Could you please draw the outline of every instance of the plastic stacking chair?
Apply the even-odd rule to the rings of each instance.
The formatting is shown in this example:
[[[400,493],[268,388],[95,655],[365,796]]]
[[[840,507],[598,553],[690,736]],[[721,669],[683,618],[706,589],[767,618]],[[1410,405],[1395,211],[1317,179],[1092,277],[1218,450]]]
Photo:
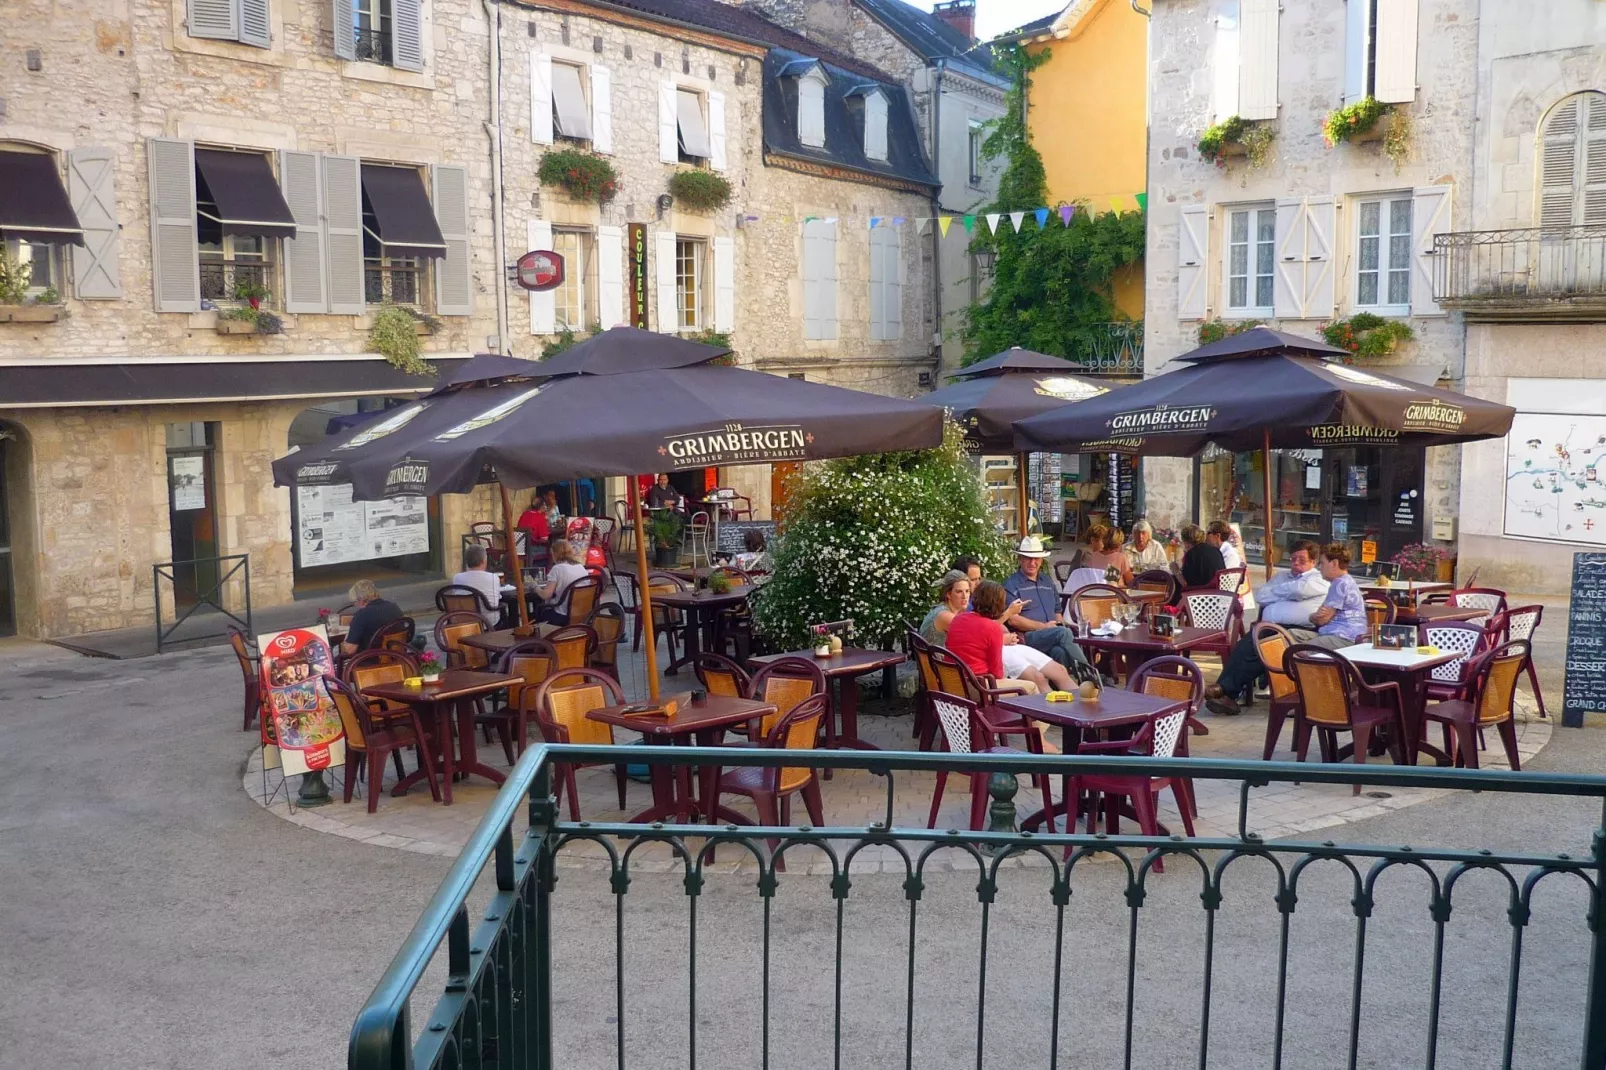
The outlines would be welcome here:
[[[1521,771],[1514,722],[1514,703],[1517,685],[1530,657],[1530,647],[1526,641],[1513,641],[1478,655],[1468,665],[1468,697],[1429,704],[1425,710],[1425,718],[1442,726],[1446,753],[1451,754],[1454,764],[1472,768],[1479,768],[1476,733],[1485,728],[1495,728],[1501,737],[1511,769]]]
[[[1294,681],[1299,695],[1301,714],[1296,724],[1296,751],[1298,760],[1304,762],[1312,730],[1319,732],[1323,760],[1335,762],[1343,759],[1335,738],[1339,732],[1350,732],[1354,763],[1364,764],[1373,734],[1388,727],[1388,745],[1396,764],[1405,765],[1404,740],[1405,729],[1399,684],[1393,681],[1368,685],[1350,663],[1334,654],[1331,650],[1301,643],[1290,648],[1284,656],[1284,670]],[[1362,786],[1355,784],[1351,794],[1359,795]]]
[[[965,697],[937,691],[930,696],[932,713],[940,731],[940,749],[957,754],[986,753],[1023,753],[1016,748],[996,745],[996,735],[981,714],[976,703]],[[971,801],[969,829],[977,830],[983,829],[989,798],[987,786],[992,774],[984,772],[969,773]],[[949,772],[943,770],[938,772],[927,827],[935,828]],[[1036,777],[1038,788],[1043,795],[1045,814],[1051,809],[1050,780],[1046,774]]]
[[[340,681],[325,677],[324,683],[340,715],[346,738],[346,763],[344,779],[344,802],[351,803],[356,784],[365,765],[368,773],[367,811],[374,814],[382,787],[386,757],[396,754],[398,775],[402,769],[398,751],[407,748],[415,749],[433,800],[441,802],[441,788],[438,782],[429,737],[424,730],[416,710],[409,707],[405,718],[377,718],[359,693]]]
[[[1106,833],[1118,833],[1119,798],[1130,798],[1142,832],[1146,836],[1161,836],[1157,819],[1158,797],[1162,790],[1171,789],[1187,835],[1194,836],[1191,793],[1184,778],[1166,777],[1084,775],[1066,775],[1062,788],[1067,808],[1067,830],[1073,830],[1083,808],[1082,795],[1086,793],[1087,832],[1091,835],[1102,798],[1104,804]],[[1077,753],[1122,752],[1169,759],[1186,750],[1187,710],[1179,710],[1150,719],[1132,740],[1086,741],[1079,747]],[[1163,861],[1157,858],[1154,866],[1155,872],[1163,872]],[[1072,847],[1067,844],[1065,856],[1069,857]]]

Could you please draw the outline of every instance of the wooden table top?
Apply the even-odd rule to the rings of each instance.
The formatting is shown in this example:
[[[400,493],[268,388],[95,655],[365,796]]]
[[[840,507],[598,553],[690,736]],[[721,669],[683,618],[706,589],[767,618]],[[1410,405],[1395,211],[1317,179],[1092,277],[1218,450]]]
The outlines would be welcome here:
[[[701,702],[692,702],[688,691],[671,697],[679,700],[680,708],[672,721],[660,715],[648,716],[626,714],[623,706],[610,706],[591,710],[586,715],[589,719],[639,732],[652,739],[666,739],[699,731],[725,728],[744,723],[776,712],[777,706],[758,701],[709,694]]]
[[[1377,649],[1369,642],[1334,649],[1333,653],[1359,667],[1411,673],[1425,672],[1465,656],[1457,652],[1442,653],[1435,655],[1419,654],[1415,648],[1397,649]]]
[[[499,629],[464,637],[459,641],[463,644],[500,655],[516,644],[531,638],[543,637],[557,629],[557,625],[537,625],[535,633],[527,636],[515,635],[515,629]]]
[[[900,664],[906,660],[906,655],[898,652],[860,648],[844,647],[842,652],[825,657],[817,657],[812,648],[749,658],[749,664],[763,665],[787,658],[796,658],[809,661],[818,666],[826,677],[858,676],[880,669]]]
[[[1113,636],[1092,635],[1075,639],[1077,644],[1084,647],[1108,651],[1148,651],[1171,654],[1180,654],[1204,644],[1221,639],[1223,635],[1222,631],[1204,629],[1188,626],[1177,627],[1171,638],[1154,637],[1149,632],[1147,624],[1141,623],[1127,628]]]
[[[496,691],[523,680],[520,676],[480,671],[455,669],[443,672],[438,683],[414,688],[398,682],[374,685],[363,689],[362,694],[366,697],[386,699],[413,705],[430,704],[472,697]]]
[[[1437,604],[1401,609],[1396,614],[1396,622],[1421,624],[1454,621],[1466,622],[1481,619],[1490,615],[1488,610]]]
[[[1154,717],[1185,707],[1184,703],[1116,688],[1101,689],[1099,701],[1089,703],[1078,699],[1072,702],[1049,702],[1044,695],[1008,696],[999,699],[997,704],[1000,709],[1034,720],[1083,731],[1115,726],[1141,723]]]
[[[713,609],[724,608],[738,604],[745,600],[755,588],[749,585],[734,586],[727,594],[717,594],[704,590],[693,591],[689,590],[652,594],[651,601],[655,604],[673,608],[694,610],[705,608]]]

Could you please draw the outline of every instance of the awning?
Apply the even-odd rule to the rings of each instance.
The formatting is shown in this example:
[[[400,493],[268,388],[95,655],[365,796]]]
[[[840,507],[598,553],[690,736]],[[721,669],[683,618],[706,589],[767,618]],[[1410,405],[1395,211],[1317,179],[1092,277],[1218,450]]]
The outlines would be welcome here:
[[[704,118],[701,96],[693,92],[678,90],[677,94],[680,149],[688,156],[706,158],[710,156],[709,138]]]
[[[224,234],[243,236],[294,238],[297,232],[295,220],[283,197],[266,156],[254,153],[196,148],[195,164],[218,210],[216,218],[221,225]]]
[[[418,257],[441,258],[445,257],[445,244],[419,171],[412,168],[362,164],[362,188],[375,219],[374,236],[380,240],[386,257]]]
[[[82,232],[51,153],[0,152],[0,237],[11,240],[45,243],[83,244]]]
[[[552,66],[552,93],[554,120],[558,133],[566,137],[589,140],[592,136],[589,113],[580,79],[579,67],[558,63]]]

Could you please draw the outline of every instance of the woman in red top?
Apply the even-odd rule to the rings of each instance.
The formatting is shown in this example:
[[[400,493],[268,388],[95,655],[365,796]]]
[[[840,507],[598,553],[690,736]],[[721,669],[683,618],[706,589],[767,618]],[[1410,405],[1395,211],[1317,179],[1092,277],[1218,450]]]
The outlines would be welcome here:
[[[1009,678],[1005,675],[1003,653],[1005,630],[999,619],[1005,614],[1009,598],[1002,585],[992,581],[983,581],[976,588],[972,598],[972,610],[956,614],[949,623],[946,647],[977,675],[989,675],[997,679],[1000,686],[1030,685],[1030,693],[1046,692],[1052,688],[1041,672],[1032,668],[1024,669],[1020,678]]]
[[[543,545],[550,540],[550,523],[542,499],[539,495],[532,499],[531,506],[521,514],[515,526],[529,533],[533,541]]]

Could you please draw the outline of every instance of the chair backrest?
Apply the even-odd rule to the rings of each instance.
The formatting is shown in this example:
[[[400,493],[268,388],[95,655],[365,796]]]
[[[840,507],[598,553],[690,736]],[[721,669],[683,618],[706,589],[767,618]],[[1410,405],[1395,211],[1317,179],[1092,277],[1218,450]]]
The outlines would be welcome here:
[[[1505,592],[1497,589],[1468,587],[1451,591],[1449,597],[1449,603],[1458,608],[1477,609],[1484,610],[1491,614],[1506,610]]]
[[[368,687],[390,683],[396,683],[418,674],[417,662],[410,654],[387,650],[371,649],[355,654],[345,661],[341,671],[341,681],[359,691]],[[399,708],[400,704],[387,703],[380,704],[385,709]]]
[[[1504,721],[1513,715],[1515,698],[1518,682],[1530,655],[1530,645],[1525,641],[1519,640],[1505,643],[1478,656],[1472,669],[1474,682],[1473,692],[1477,718],[1479,724],[1492,724]]]
[[[231,626],[228,630],[229,643],[235,654],[244,679],[248,683],[254,682],[257,675],[253,665],[253,657],[245,633],[239,629]]]
[[[491,521],[473,521],[470,526],[470,534],[477,536],[492,535],[498,530],[497,525]]]
[[[1285,653],[1284,671],[1294,680],[1306,720],[1316,724],[1334,727],[1348,727],[1351,723],[1352,670],[1347,662],[1327,649],[1307,644],[1297,644]]]
[[[1183,740],[1187,725],[1188,711],[1180,710],[1154,718],[1150,723],[1149,755],[1159,758],[1170,758],[1176,755],[1179,743]]]
[[[1247,566],[1240,566],[1232,568],[1225,568],[1217,571],[1213,578],[1213,585],[1223,591],[1238,592],[1245,582],[1247,574]]]
[[[567,622],[571,624],[579,624],[584,622],[598,604],[603,581],[595,575],[589,575],[576,580],[567,588],[564,595],[567,606]]]
[[[793,750],[810,750],[816,747],[822,723],[829,707],[827,695],[817,694],[804,699],[778,718],[764,734],[764,745],[773,748]],[[776,778],[776,790],[781,793],[795,791],[805,786],[813,777],[815,771],[806,767],[782,767]]]
[[[694,672],[702,686],[710,695],[731,698],[748,698],[751,694],[752,677],[734,661],[722,655],[709,652],[700,652],[693,664]]]
[[[953,753],[974,753],[988,749],[992,745],[990,734],[985,723],[981,719],[975,703],[964,697],[947,693],[934,693],[931,697],[931,708],[946,741],[948,750]]]
[[[625,631],[625,616],[623,608],[616,603],[604,603],[598,605],[586,619],[586,626],[591,628],[596,638],[596,646],[591,656],[591,664],[608,667],[616,667],[618,660],[618,648]]]
[[[560,669],[540,685],[533,703],[536,720],[544,739],[549,742],[610,745],[613,741],[612,726],[591,719],[585,715],[592,710],[625,703],[624,696],[617,682],[602,672],[588,668]]]
[[[447,584],[436,590],[434,599],[437,610],[442,613],[459,612],[478,612],[495,608],[488,604],[479,591],[465,585]]]
[[[653,598],[665,594],[686,590],[689,585],[681,578],[665,572],[649,572],[647,592]],[[669,624],[679,624],[682,618],[680,610],[664,607],[654,601],[652,607],[652,616],[654,627],[660,629]]]
[[[324,677],[324,685],[340,716],[348,747],[357,750],[365,750],[368,735],[372,733],[374,723],[370,709],[356,688],[339,680]]]
[[[1177,584],[1174,577],[1167,570],[1159,569],[1151,569],[1138,574],[1134,577],[1132,585],[1134,589],[1159,592],[1165,594],[1168,602],[1175,596]]]
[[[1430,679],[1435,682],[1458,683],[1465,679],[1464,672],[1467,662],[1488,641],[1485,628],[1475,623],[1454,621],[1443,621],[1420,626],[1419,633],[1426,644],[1436,647],[1443,653],[1455,653],[1459,655],[1456,660],[1439,665],[1430,670]]]
[[[700,510],[692,514],[689,525],[692,535],[699,538],[706,538],[711,522],[708,512]]]
[[[1070,577],[1073,567],[1073,562],[1068,560],[1063,561],[1057,561],[1052,564],[1053,573],[1057,582],[1063,590]]]
[[[1079,567],[1072,570],[1061,585],[1062,593],[1073,593],[1082,588],[1092,585],[1106,585],[1106,569],[1091,567]]]
[[[967,665],[945,647],[929,643],[927,655],[937,682],[936,692],[965,698],[979,706],[982,700],[977,680]]]
[[[640,601],[640,584],[634,573],[619,570],[613,572],[612,576],[619,603],[627,613],[633,613],[639,611]]]
[[[1269,680],[1272,697],[1279,700],[1293,697],[1297,691],[1294,681],[1284,672],[1284,657],[1288,649],[1295,645],[1292,635],[1283,627],[1274,623],[1262,621],[1255,624],[1252,630],[1253,641]]]
[[[602,547],[610,552],[616,550],[615,541],[619,525],[617,521],[610,517],[603,516],[593,519],[592,544]]]
[[[476,612],[447,612],[437,619],[434,630],[436,646],[444,652],[459,654],[463,668],[484,669],[489,663],[489,655],[485,650],[463,644],[463,638],[483,634],[486,630],[483,618]]]
[[[1091,627],[1095,627],[1112,618],[1114,605],[1131,602],[1124,590],[1102,582],[1097,582],[1084,585],[1076,589],[1069,599],[1069,605],[1073,618],[1087,623]]]
[[[1211,587],[1189,589],[1182,592],[1180,598],[1183,613],[1191,626],[1211,631],[1227,631],[1231,625],[1239,604],[1238,594]]]
[[[411,653],[411,645],[415,632],[415,621],[409,617],[401,617],[394,621],[386,623],[376,630],[369,649],[381,649],[404,653]]]
[[[337,610],[334,615],[334,619],[341,625],[349,625],[359,608],[355,603],[348,603]]]
[[[1531,641],[1541,621],[1544,607],[1538,604],[1511,608],[1506,611],[1504,636],[1507,641]]]
[[[1390,625],[1395,622],[1396,614],[1395,604],[1391,600],[1375,597],[1368,597],[1363,600],[1369,629],[1382,625]]]
[[[527,713],[533,711],[533,704],[526,704],[527,698],[532,700],[540,684],[557,671],[557,653],[546,639],[530,638],[519,642],[505,650],[499,657],[496,668],[498,672],[520,677],[521,681],[508,686],[508,705]]]
[[[783,658],[766,664],[752,677],[749,693],[755,700],[774,705],[777,712],[760,719],[760,735],[767,738],[775,724],[803,700],[826,692],[827,684],[823,671],[813,661],[801,658]]]
[[[908,628],[906,636],[906,641],[909,651],[915,658],[922,688],[925,692],[933,693],[941,690],[940,682],[930,655],[932,647],[914,628]]]
[[[1128,690],[1150,696],[1187,703],[1185,714],[1195,714],[1203,697],[1204,681],[1202,672],[1192,660],[1177,656],[1163,656],[1147,661],[1132,673],[1127,684]]]
[[[574,669],[587,667],[596,651],[598,643],[597,635],[588,625],[567,625],[544,636],[556,652],[558,669]]]

